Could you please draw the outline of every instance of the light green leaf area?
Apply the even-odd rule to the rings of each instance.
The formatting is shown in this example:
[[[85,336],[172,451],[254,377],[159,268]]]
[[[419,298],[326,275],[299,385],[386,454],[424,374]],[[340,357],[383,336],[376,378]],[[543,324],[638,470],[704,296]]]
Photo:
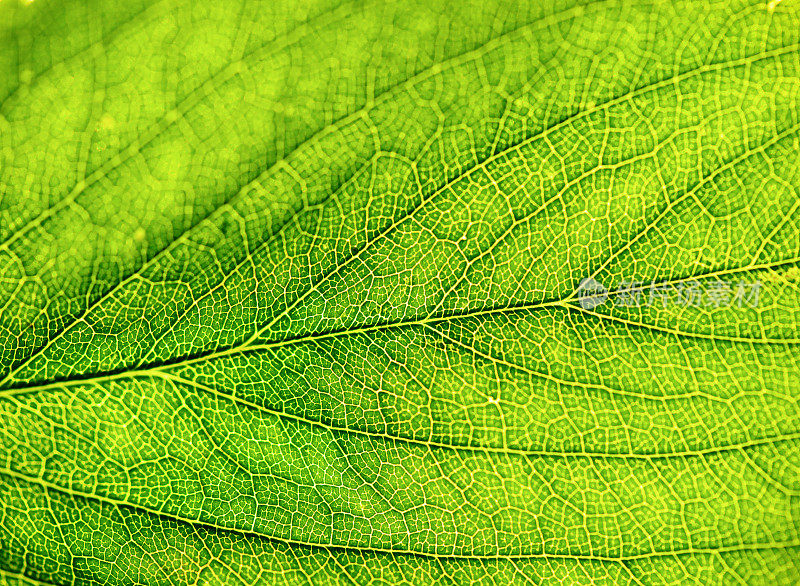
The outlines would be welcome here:
[[[800,5],[797,0],[398,1],[0,0],[0,584],[689,584],[798,584],[800,576]],[[620,284],[631,281],[696,288],[705,302],[624,304]],[[588,306],[580,283],[590,277],[612,291],[604,304]],[[735,301],[740,285],[760,283],[759,298]],[[710,303],[723,283],[731,302]]]

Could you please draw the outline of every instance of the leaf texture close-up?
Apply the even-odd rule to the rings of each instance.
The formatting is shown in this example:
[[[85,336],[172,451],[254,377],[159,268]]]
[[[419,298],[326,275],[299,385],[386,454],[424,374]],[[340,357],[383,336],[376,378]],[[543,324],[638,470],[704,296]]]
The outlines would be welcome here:
[[[0,585],[512,584],[800,584],[800,2],[796,0],[381,0],[0,0]]]

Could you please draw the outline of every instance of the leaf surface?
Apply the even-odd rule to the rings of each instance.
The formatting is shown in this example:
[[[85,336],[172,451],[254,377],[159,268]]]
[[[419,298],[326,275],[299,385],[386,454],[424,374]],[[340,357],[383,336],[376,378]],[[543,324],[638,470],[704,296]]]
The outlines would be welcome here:
[[[0,515],[0,584],[605,583],[796,584],[800,574],[800,17],[797,2],[620,0],[536,2],[239,2],[37,0],[23,5],[0,2]],[[656,284],[673,293],[691,284],[704,300],[699,305],[658,298]],[[607,287],[610,297],[597,306],[585,303],[586,278]],[[623,303],[623,283],[642,283],[645,303]],[[736,299],[742,285],[759,283],[759,299]]]

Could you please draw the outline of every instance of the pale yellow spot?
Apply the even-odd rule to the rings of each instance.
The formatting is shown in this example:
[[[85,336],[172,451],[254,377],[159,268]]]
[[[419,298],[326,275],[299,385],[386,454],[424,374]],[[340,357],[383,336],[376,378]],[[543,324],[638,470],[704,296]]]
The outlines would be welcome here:
[[[29,84],[32,80],[33,76],[33,70],[27,69],[22,69],[19,73],[19,79],[21,84],[25,85]]]
[[[778,5],[783,0],[771,0],[767,3],[766,7],[768,12],[772,13]]]
[[[245,69],[244,63],[240,60],[231,63],[228,67],[228,72],[230,76],[235,75],[243,73]]]
[[[145,240],[146,236],[146,231],[141,227],[140,227],[135,230],[133,237],[134,241],[138,242],[142,242]]]
[[[784,277],[788,281],[792,282],[800,280],[800,268],[796,267],[791,267],[785,272]]]
[[[99,121],[99,128],[103,130],[110,130],[114,128],[116,124],[116,120],[108,114],[103,114]]]
[[[792,283],[800,281],[800,268],[796,267],[791,267],[783,271],[771,271],[761,276],[761,280],[773,283],[781,284]]]
[[[180,115],[179,113],[176,109],[172,109],[165,114],[165,119],[168,123],[172,123],[178,120],[178,119]]]

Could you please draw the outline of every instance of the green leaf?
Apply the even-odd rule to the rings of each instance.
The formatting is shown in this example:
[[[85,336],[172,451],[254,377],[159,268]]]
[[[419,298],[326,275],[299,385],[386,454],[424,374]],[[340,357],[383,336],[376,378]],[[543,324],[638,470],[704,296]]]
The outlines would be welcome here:
[[[499,0],[351,2],[135,0],[1,0],[0,22],[0,584],[417,584],[442,583],[797,584],[800,576],[800,6],[796,0],[566,0],[514,3]],[[630,281],[643,284],[639,301],[624,292]]]

